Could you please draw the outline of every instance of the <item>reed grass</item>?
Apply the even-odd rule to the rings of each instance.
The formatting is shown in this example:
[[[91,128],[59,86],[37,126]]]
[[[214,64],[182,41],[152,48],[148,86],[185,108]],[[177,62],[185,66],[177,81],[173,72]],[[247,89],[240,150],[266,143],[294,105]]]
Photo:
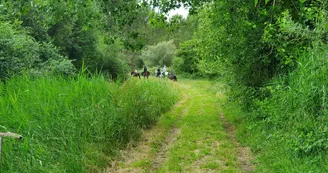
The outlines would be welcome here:
[[[111,157],[117,153],[120,148],[124,148],[130,141],[138,138],[142,128],[147,128],[157,121],[161,114],[169,109],[178,99],[177,90],[171,88],[168,82],[160,80],[136,80],[132,79],[122,84],[107,81],[101,76],[87,77],[79,74],[75,79],[68,79],[61,76],[33,78],[26,75],[14,78],[0,85],[0,131],[11,131],[22,135],[25,139],[21,142],[9,139],[3,139],[3,155],[1,172],[99,172],[108,164]]]
[[[246,113],[240,110],[240,108],[234,104],[227,105],[225,112],[229,119],[236,124],[240,140],[245,144],[252,147],[252,151],[257,157],[257,168],[255,172],[328,172],[328,160],[327,153],[328,145],[327,141],[328,137],[327,108],[327,87],[328,83],[327,76],[328,71],[327,60],[328,51],[327,46],[322,47],[315,47],[303,52],[303,53],[298,59],[298,67],[292,72],[283,76],[279,76],[272,80],[272,82],[262,89],[269,96],[262,100],[254,100],[254,106],[251,112]]]

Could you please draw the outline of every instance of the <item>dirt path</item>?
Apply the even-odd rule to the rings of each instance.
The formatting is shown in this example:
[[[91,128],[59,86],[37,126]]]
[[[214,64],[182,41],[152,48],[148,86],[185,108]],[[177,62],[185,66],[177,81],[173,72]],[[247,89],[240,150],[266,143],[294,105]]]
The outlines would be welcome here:
[[[233,142],[237,149],[237,157],[239,165],[239,168],[244,172],[253,172],[251,171],[255,168],[254,167],[251,162],[252,158],[253,159],[251,155],[250,148],[248,147],[242,147],[239,143],[236,138],[236,134],[235,129],[231,123],[227,121],[222,112],[219,112],[220,116],[221,119],[224,124],[224,126],[225,130],[228,135],[228,136]]]
[[[224,117],[222,113],[218,116],[218,107],[221,103],[218,102],[220,95],[213,88],[210,82],[206,81],[199,81],[183,80],[174,84],[181,89],[182,95],[181,101],[175,105],[171,111],[162,116],[157,125],[151,129],[144,132],[139,142],[133,144],[126,150],[122,151],[122,157],[111,163],[111,167],[106,170],[107,173],[124,173],[128,172],[132,173],[163,172],[193,172],[197,173],[222,172],[252,172],[253,166],[250,161],[252,159],[248,148],[240,146],[235,136],[235,131],[233,127]]]

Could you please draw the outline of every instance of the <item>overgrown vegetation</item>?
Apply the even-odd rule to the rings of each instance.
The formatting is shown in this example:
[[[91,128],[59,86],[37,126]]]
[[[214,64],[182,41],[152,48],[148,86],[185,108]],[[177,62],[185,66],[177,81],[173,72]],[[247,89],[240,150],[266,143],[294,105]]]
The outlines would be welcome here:
[[[157,0],[149,1],[97,0],[75,0],[69,1],[59,0],[48,0],[42,1],[35,0],[31,1],[1,1],[0,6],[0,80],[10,83],[18,79],[7,80],[24,73],[39,80],[42,75],[60,75],[80,78],[75,72],[85,66],[93,73],[101,73],[107,77],[125,79],[129,68],[140,68],[146,63],[153,73],[153,66],[172,66],[175,72],[187,74],[193,77],[202,76],[226,81],[230,89],[229,101],[242,105],[243,118],[252,137],[246,136],[241,138],[256,139],[257,143],[247,141],[259,155],[259,171],[272,172],[278,170],[282,172],[293,172],[302,170],[326,171],[323,165],[327,162],[327,139],[328,135],[326,119],[327,86],[326,77],[327,41],[328,29],[327,24],[328,5],[325,0],[312,1],[308,0],[267,0],[263,1],[253,0],[238,1],[234,0],[215,0],[210,2],[203,0],[183,0],[179,1]],[[169,20],[163,13],[182,4],[190,7],[191,15],[186,19],[176,15]],[[274,158],[270,156],[275,147],[280,148]],[[4,89],[10,86],[6,84],[1,84]],[[271,167],[268,161],[276,163]],[[146,118],[141,121],[153,121]],[[154,7],[159,7],[156,12]]]
[[[145,1],[101,0],[73,0],[67,1],[47,0],[43,1],[34,0],[30,1],[4,1],[0,3],[0,23],[1,31],[0,40],[1,44],[0,53],[0,78],[4,79],[9,78],[14,74],[21,73],[21,71],[32,71],[39,74],[49,70],[63,74],[72,74],[77,69],[87,68],[92,72],[99,72],[113,79],[122,78],[126,78],[126,73],[129,68],[141,68],[144,64],[145,59],[139,55],[146,45],[155,45],[167,41],[170,45],[170,57],[175,49],[171,47],[179,46],[179,42],[189,39],[191,35],[189,29],[195,22],[191,20],[187,20],[178,15],[169,20],[164,14],[155,11],[154,6]],[[171,58],[164,58],[166,62],[153,62],[155,66],[165,64],[170,67]],[[163,50],[158,50],[156,54],[163,55]],[[174,43],[168,41],[174,38]]]
[[[0,22],[0,79],[4,80],[9,78],[13,75],[18,74],[22,74],[23,72],[27,72],[32,75],[38,75],[46,73],[55,74],[63,74],[71,76],[75,73],[75,69],[70,60],[60,54],[57,48],[50,44],[45,42],[41,44],[37,43],[33,38],[27,35],[24,31],[16,29],[10,24],[5,22]]]
[[[114,83],[108,83],[102,76],[95,76],[88,78],[83,75],[78,75],[76,79],[68,80],[62,77],[46,77],[32,78],[28,76],[16,77],[10,80],[4,85],[0,84],[0,107],[1,131],[10,131],[18,133],[24,136],[24,140],[21,142],[9,139],[3,139],[3,157],[1,171],[6,172],[100,172],[108,163],[109,159],[130,141],[138,138],[143,128],[150,127],[158,119],[161,114],[166,111],[176,102],[178,94],[176,90],[170,88],[168,83],[160,80],[148,81],[130,80],[121,85]]]
[[[147,46],[142,52],[141,56],[145,61],[147,65],[152,67],[160,65],[159,66],[167,65],[165,66],[171,66],[174,54],[176,50],[176,46],[173,44],[173,40],[170,40],[172,41],[158,43],[157,45],[151,46]]]
[[[295,1],[270,0],[262,1],[235,1],[217,0],[210,3],[200,0],[183,0],[182,2],[196,5],[194,9],[198,20],[197,28],[194,32],[192,39],[182,43],[177,52],[177,57],[174,61],[175,68],[180,72],[209,77],[226,81],[230,89],[229,101],[240,104],[243,112],[242,121],[247,123],[239,123],[245,134],[240,137],[253,147],[253,151],[259,155],[258,172],[326,172],[327,155],[327,139],[328,135],[326,119],[327,84],[326,80],[327,38],[328,29],[326,25],[327,21],[328,3],[322,0],[314,1],[305,0]],[[163,8],[172,6],[163,4]]]
[[[155,12],[154,7],[146,1],[100,0],[43,0],[45,1],[33,0],[29,1],[0,1],[0,8],[0,119],[0,132],[11,131],[22,134],[25,139],[22,143],[4,138],[3,155],[1,171],[8,172],[100,172],[107,162],[109,158],[130,141],[137,138],[140,133],[140,129],[148,127],[155,122],[161,113],[169,109],[177,99],[177,93],[165,81],[126,81],[129,68],[141,67],[145,63],[141,57],[141,51],[147,45],[153,45],[170,40],[176,32],[183,30],[188,31],[189,24],[180,16],[176,16],[174,20],[168,21],[164,14]],[[179,37],[179,39],[169,42],[172,55],[178,43],[189,38]],[[166,62],[153,62],[156,66],[171,62],[172,56]],[[91,73],[86,75],[80,75],[76,73],[86,69]],[[122,83],[116,84],[112,82],[108,83],[108,79],[114,79]]]

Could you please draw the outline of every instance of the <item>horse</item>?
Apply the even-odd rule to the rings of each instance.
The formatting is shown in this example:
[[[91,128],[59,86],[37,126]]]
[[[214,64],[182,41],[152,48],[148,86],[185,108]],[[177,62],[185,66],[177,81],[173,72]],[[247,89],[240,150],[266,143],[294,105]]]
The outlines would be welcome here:
[[[135,77],[139,77],[139,79],[141,79],[140,74],[137,72],[133,71],[132,73],[131,71],[131,76]]]
[[[168,79],[175,81],[177,81],[177,77],[175,75],[171,75],[167,77],[170,78]]]
[[[146,71],[142,72],[142,75],[143,77],[148,79],[150,75],[150,72],[149,71]]]
[[[177,77],[176,76],[173,72],[174,71],[171,71],[169,76],[168,77],[170,80],[177,81]]]
[[[161,75],[161,73],[159,69],[158,68],[157,72],[155,72],[156,77],[160,77]]]
[[[169,73],[164,71],[163,71],[160,76],[162,78],[166,78],[167,77]]]

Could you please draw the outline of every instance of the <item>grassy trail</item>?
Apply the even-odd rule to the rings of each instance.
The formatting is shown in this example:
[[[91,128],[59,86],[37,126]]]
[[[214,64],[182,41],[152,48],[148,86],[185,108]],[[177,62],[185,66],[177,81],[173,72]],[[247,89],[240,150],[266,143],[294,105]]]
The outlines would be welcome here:
[[[131,172],[140,173],[154,172],[158,173],[171,172],[202,172],[206,173],[215,172],[251,172],[253,168],[250,162],[251,159],[249,149],[241,147],[236,140],[233,127],[224,117],[220,110],[224,96],[221,92],[216,90],[220,86],[214,86],[210,81],[190,80],[179,80],[179,83],[171,83],[181,90],[181,99],[172,110],[162,116],[157,125],[152,129],[145,131],[140,141],[131,145],[129,149],[124,151],[121,160],[113,161],[111,167],[105,172]]]

